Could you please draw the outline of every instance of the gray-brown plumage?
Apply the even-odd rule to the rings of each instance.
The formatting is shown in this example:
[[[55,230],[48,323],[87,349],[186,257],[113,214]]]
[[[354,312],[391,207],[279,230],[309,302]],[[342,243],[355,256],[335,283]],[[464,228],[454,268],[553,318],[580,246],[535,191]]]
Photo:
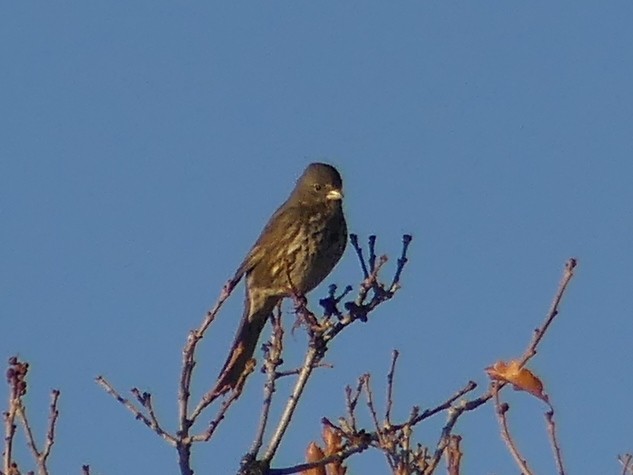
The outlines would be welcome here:
[[[246,282],[246,295],[244,313],[228,358],[219,376],[216,391],[221,392],[235,387],[255,350],[261,333],[274,308],[283,298],[292,294],[292,287],[300,294],[306,294],[323,281],[340,259],[346,246],[347,230],[342,208],[342,180],[337,170],[329,164],[312,163],[305,170],[288,199],[273,215],[236,273],[234,281],[239,281],[244,275]]]

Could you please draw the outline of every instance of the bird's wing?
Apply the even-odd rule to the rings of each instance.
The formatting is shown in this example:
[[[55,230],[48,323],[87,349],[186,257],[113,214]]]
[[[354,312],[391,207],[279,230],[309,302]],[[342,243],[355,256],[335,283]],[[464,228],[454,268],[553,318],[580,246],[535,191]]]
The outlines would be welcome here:
[[[287,230],[300,216],[302,212],[301,206],[288,206],[284,202],[276,211],[269,220],[255,243],[237,270],[234,279],[236,283],[246,274],[250,272],[264,257],[269,250],[275,248],[275,242],[282,238],[275,232],[270,232],[270,230]]]

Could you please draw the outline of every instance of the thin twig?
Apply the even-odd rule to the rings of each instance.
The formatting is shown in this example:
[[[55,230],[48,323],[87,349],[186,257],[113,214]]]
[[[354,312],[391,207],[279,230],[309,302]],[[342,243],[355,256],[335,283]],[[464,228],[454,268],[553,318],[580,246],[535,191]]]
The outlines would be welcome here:
[[[402,428],[406,425],[414,426],[420,422],[433,416],[450,408],[453,403],[469,392],[473,391],[478,386],[474,381],[470,381],[463,387],[445,401],[439,405],[431,409],[427,409],[421,413],[415,415],[404,424],[394,425],[392,427],[397,430]],[[470,408],[465,410],[471,410]]]
[[[547,422],[548,433],[552,446],[556,463],[557,468],[559,475],[565,475],[564,465],[562,459],[562,452],[557,438],[556,431],[556,425],[554,419],[554,410],[550,404],[550,410],[545,413],[546,422]]]
[[[256,459],[257,455],[263,444],[263,439],[267,425],[273,398],[276,388],[276,380],[283,376],[275,370],[282,362],[281,357],[283,350],[283,339],[284,331],[281,322],[281,311],[278,306],[277,312],[272,315],[272,324],[273,328],[270,342],[267,347],[267,352],[264,365],[267,377],[264,387],[264,399],[261,412],[259,424],[254,441],[248,454],[251,459]]]
[[[404,234],[402,239],[403,243],[402,251],[400,257],[397,261],[397,266],[394,278],[389,288],[391,292],[395,292],[399,285],[401,274],[408,260],[407,256],[408,248],[412,240],[412,236],[408,234]]]
[[[188,410],[191,380],[196,362],[195,361],[195,352],[199,341],[203,338],[206,331],[214,320],[222,306],[229,297],[238,282],[235,278],[227,282],[224,286],[217,301],[212,309],[208,311],[200,326],[196,330],[192,330],[189,334],[183,350],[182,358],[182,367],[179,388],[179,394],[178,398],[179,406],[179,434],[182,438],[188,436],[189,430],[204,407],[208,406],[212,401],[203,405],[204,400],[199,403],[196,414],[189,417]]]
[[[370,272],[368,270],[367,264],[364,257],[362,248],[359,244],[358,240],[358,236],[355,234],[350,234],[349,237],[350,242],[358,257],[365,280],[370,276]]]
[[[566,263],[562,278],[549,310],[541,327],[535,330],[534,335],[519,363],[519,368],[524,367],[527,362],[536,354],[537,348],[553,320],[559,314],[559,306],[570,282],[574,275],[574,271],[577,266],[577,260],[571,257]],[[491,389],[479,397],[468,402],[469,411],[474,409],[486,403],[495,396]],[[499,391],[508,383],[500,382],[497,387]]]
[[[263,459],[265,463],[270,462],[275,454],[286,431],[308,380],[314,368],[314,365],[318,358],[319,352],[313,345],[307,353],[300,373],[295,384],[294,388],[269,444]]]
[[[529,468],[525,459],[520,453],[516,444],[512,438],[509,429],[507,419],[507,414],[509,407],[507,403],[501,403],[499,396],[499,391],[496,383],[493,383],[493,387],[492,389],[494,396],[496,413],[500,424],[502,437],[515,461],[521,470],[523,475],[532,475],[533,472]]]
[[[7,373],[6,373],[8,385],[8,406],[7,410],[4,414],[5,424],[5,444],[3,462],[5,475],[11,473],[10,471],[17,470],[17,466],[13,460],[13,446],[16,429],[15,418],[19,415],[19,411],[21,406],[21,399],[27,392],[26,376],[30,365],[26,362],[21,362],[16,356],[9,358]]]
[[[367,449],[370,445],[359,445],[344,450],[338,453],[327,456],[318,461],[299,464],[290,467],[280,468],[272,468],[267,471],[267,475],[285,475],[302,472],[306,471],[313,468],[321,467],[334,462],[341,462],[341,463],[352,455],[362,452]]]
[[[566,263],[564,273],[548,313],[542,326],[534,331],[533,337],[526,351],[520,361],[519,367],[522,367],[536,354],[538,346],[552,322],[559,312],[558,308],[569,283],[574,275],[574,271],[577,265],[577,260],[574,258],[570,258]]]
[[[143,423],[169,443],[170,445],[175,446],[177,442],[177,438],[163,430],[152,419],[148,417],[129,400],[121,396],[121,394],[102,376],[98,376],[95,380],[104,390],[125,407],[133,414],[135,418]]]
[[[228,399],[223,402],[214,419],[210,422],[206,431],[200,434],[194,436],[190,436],[189,439],[190,442],[206,442],[210,439],[222,420],[224,419],[229,409],[232,405],[241,395],[241,391],[233,391]]]
[[[375,433],[378,439],[378,443],[380,447],[387,447],[386,439],[386,435],[383,431],[379,421],[373,400],[373,394],[370,383],[370,374],[367,373],[362,377],[364,381],[364,388],[367,399],[367,404],[375,429]],[[387,460],[393,472],[395,470],[395,463],[389,453],[387,453]]]
[[[622,475],[626,475],[630,472],[633,473],[633,455],[628,453],[627,454],[621,455],[618,456],[618,460],[621,464],[623,468],[621,474]]]
[[[391,426],[391,412],[393,404],[393,392],[394,376],[396,364],[399,354],[398,350],[394,349],[392,353],[392,357],[391,366],[389,372],[387,376],[387,391],[386,402],[385,419],[388,425]]]
[[[375,250],[376,236],[371,234],[368,238],[369,261],[369,271],[372,272],[374,271],[376,264],[376,255]]]
[[[52,447],[55,441],[55,429],[59,413],[57,405],[60,394],[59,390],[52,390],[51,397],[49,423],[46,437],[42,451],[38,450],[34,434],[28,419],[25,405],[20,398],[17,410],[17,414],[22,424],[27,441],[27,444],[37,465],[39,475],[48,475],[47,461],[50,455]]]
[[[139,403],[146,409],[149,416],[149,419],[155,429],[154,429],[159,435],[163,436],[163,433],[170,437],[169,433],[162,428],[159,422],[153,405],[153,401],[151,393],[147,392],[142,392],[142,394],[138,388],[132,388],[131,392],[136,398]]]
[[[346,403],[347,413],[349,417],[351,426],[351,427],[355,433],[357,431],[356,424],[355,411],[364,383],[364,378],[360,377],[357,384],[356,389],[352,395],[352,388],[348,385],[345,390],[346,392]]]
[[[449,444],[451,439],[453,429],[459,418],[462,414],[475,408],[484,403],[485,402],[481,402],[477,405],[472,405],[465,401],[464,401],[456,406],[450,406],[448,409],[448,416],[447,421],[443,427],[437,444],[433,454],[423,472],[424,475],[429,475],[433,473],[437,467],[446,448]]]
[[[296,369],[280,371],[276,371],[275,374],[276,379],[280,379],[284,377],[291,376],[296,376],[301,372],[301,368],[294,368]],[[326,368],[330,369],[334,368],[334,364],[323,362],[315,363],[314,368]]]
[[[8,475],[13,463],[12,454],[13,456],[13,445],[16,428],[15,419],[18,405],[16,400],[9,398],[8,409],[4,415],[5,421],[5,445],[3,461],[4,469],[4,473]]]
[[[49,415],[49,422],[47,434],[41,457],[42,463],[45,465],[50,454],[55,441],[55,434],[56,426],[59,415],[58,402],[60,395],[60,391],[54,388],[51,392],[51,401]]]
[[[27,444],[32,453],[33,459],[37,462],[40,458],[40,453],[37,448],[35,437],[29,422],[26,412],[26,408],[20,399],[18,406],[17,415],[21,422],[23,427],[24,432],[26,436]]]

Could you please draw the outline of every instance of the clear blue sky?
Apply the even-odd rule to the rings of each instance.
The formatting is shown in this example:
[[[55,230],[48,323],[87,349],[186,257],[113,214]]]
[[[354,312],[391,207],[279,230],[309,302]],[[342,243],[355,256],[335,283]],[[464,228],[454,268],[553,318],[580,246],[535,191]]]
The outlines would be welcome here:
[[[75,473],[87,462],[96,474],[175,473],[176,454],[97,387],[92,378],[103,373],[122,390],[135,386],[151,391],[166,425],[174,428],[180,353],[187,331],[198,324],[274,209],[283,201],[306,163],[318,159],[337,164],[345,178],[347,218],[352,232],[378,234],[380,249],[396,257],[403,231],[414,235],[410,266],[404,274],[402,293],[366,323],[344,333],[329,355],[337,370],[318,372],[278,460],[285,464],[301,461],[308,442],[319,437],[321,415],[335,419],[344,412],[343,386],[370,371],[379,397],[393,347],[401,350],[396,415],[406,416],[412,404],[435,405],[471,378],[485,385],[484,368],[496,360],[520,355],[547,310],[567,257],[577,256],[580,266],[557,319],[531,367],[543,378],[556,409],[562,447],[570,473],[619,473],[615,455],[630,450],[633,316],[632,272],[633,84],[633,3],[591,1],[557,2],[163,2],[4,2],[0,14],[0,315],[0,358],[18,354],[32,363],[29,403],[40,430],[50,387],[62,389],[62,414],[51,467],[57,473]],[[211,445],[197,447],[193,461],[199,473],[231,473],[251,439],[261,394],[257,379],[250,380],[247,393]],[[517,473],[501,442],[491,406],[461,419],[466,473]],[[508,391],[516,439],[539,474],[554,472],[539,401]],[[226,307],[203,350],[198,367],[199,391],[216,376],[241,312],[241,287]],[[350,251],[327,282],[357,283],[361,274]],[[351,460],[352,473],[387,473],[380,454]],[[419,441],[434,444],[442,419],[420,428]],[[300,335],[290,355],[299,356]]]

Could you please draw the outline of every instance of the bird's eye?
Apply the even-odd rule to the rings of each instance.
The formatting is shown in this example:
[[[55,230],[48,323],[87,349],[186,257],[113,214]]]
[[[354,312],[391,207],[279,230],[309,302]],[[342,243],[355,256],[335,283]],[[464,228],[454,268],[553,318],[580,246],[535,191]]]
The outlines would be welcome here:
[[[320,184],[316,183],[313,186],[314,190],[318,192],[319,191],[323,188],[322,187]]]

